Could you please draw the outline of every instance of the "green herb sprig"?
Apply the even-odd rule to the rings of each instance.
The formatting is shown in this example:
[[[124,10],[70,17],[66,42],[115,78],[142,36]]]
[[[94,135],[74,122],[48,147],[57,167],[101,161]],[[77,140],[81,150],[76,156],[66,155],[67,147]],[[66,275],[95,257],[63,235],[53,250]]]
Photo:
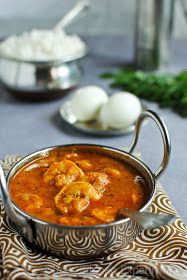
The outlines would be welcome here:
[[[109,85],[113,88],[119,88],[125,91],[131,92],[140,98],[156,102],[162,107],[170,107],[184,117],[187,117],[187,71],[183,71],[178,75],[162,74],[156,75],[158,74],[147,73],[140,71],[125,70],[121,70],[113,73],[105,73],[101,75],[101,78],[112,79],[112,83]]]

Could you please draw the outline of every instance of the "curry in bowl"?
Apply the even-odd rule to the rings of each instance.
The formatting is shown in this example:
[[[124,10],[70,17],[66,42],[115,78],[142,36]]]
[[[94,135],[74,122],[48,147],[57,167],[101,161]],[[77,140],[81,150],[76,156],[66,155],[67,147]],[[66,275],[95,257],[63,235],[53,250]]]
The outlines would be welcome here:
[[[114,221],[120,208],[127,208],[137,210],[141,208],[147,198],[145,183],[146,182],[138,170],[123,161],[100,152],[77,149],[64,149],[56,148],[46,155],[38,157],[21,167],[10,180],[10,195],[15,204],[21,209],[30,215],[44,221],[58,224],[74,226],[83,226],[109,223]]]
[[[30,154],[25,157],[13,166],[5,179],[2,168],[0,170],[1,191],[6,213],[18,232],[32,245],[52,255],[73,260],[79,260],[98,257],[113,253],[122,248],[126,247],[142,231],[142,227],[132,219],[127,218],[115,219],[120,208],[126,208],[135,209],[141,212],[147,210],[154,197],[156,190],[156,180],[164,171],[168,164],[170,153],[170,140],[168,131],[162,119],[155,113],[151,111],[143,111],[137,121],[133,141],[128,152],[106,146],[90,144],[73,144],[48,147]],[[145,118],[151,118],[158,126],[162,136],[164,151],[163,159],[157,170],[153,173],[144,162],[132,155],[137,143],[140,129]]]

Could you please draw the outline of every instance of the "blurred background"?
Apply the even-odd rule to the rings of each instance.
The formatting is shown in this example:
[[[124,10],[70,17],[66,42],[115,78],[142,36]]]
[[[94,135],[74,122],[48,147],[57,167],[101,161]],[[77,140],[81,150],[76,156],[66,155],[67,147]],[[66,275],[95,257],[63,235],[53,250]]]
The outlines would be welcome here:
[[[25,30],[29,30],[35,27],[38,28],[48,28],[53,27],[56,22],[76,3],[76,0],[31,0],[33,1],[27,0],[0,0],[0,38],[14,33],[19,33]],[[88,13],[88,16],[81,19],[67,28],[67,32],[75,32],[82,35],[109,34],[116,34],[114,35],[123,34],[133,38],[134,34],[134,30],[136,7],[136,0],[91,0],[92,6]],[[187,0],[175,0],[174,23],[174,27],[173,34],[174,38],[187,38],[187,32],[185,15],[187,10]]]

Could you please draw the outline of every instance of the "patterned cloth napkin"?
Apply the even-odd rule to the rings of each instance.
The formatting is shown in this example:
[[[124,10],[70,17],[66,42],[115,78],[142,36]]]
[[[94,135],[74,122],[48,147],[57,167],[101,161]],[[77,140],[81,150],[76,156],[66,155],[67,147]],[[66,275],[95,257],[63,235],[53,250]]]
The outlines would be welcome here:
[[[183,221],[178,215],[162,187],[158,182],[157,187],[157,193],[149,210],[154,213],[161,212],[176,214],[177,218],[174,224],[168,226],[164,226],[150,230],[145,230],[130,244],[122,250],[102,258],[86,261],[70,261],[47,255],[45,253],[29,248],[23,239],[10,224],[1,203],[0,206],[1,210],[0,215],[0,279],[8,280],[21,279],[135,279],[139,280],[144,279],[173,279],[182,280],[187,279],[187,229]],[[5,158],[1,163],[4,169],[6,174],[11,166],[18,161],[21,157],[13,155]]]

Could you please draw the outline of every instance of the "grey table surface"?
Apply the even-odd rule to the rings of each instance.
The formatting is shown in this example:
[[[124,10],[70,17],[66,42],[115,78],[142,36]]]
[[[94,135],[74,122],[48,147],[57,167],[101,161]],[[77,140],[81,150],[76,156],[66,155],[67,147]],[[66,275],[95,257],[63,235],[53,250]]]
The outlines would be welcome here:
[[[100,137],[83,134],[65,126],[62,121],[58,112],[59,108],[71,95],[48,102],[33,103],[20,101],[9,94],[0,87],[0,158],[2,159],[8,154],[16,154],[25,155],[41,148],[54,145],[76,143],[94,143],[121,148],[130,146],[133,134],[115,137]],[[169,109],[161,109],[154,103],[145,103],[148,108],[157,112],[163,119],[167,125],[171,136],[172,146],[172,152],[169,166],[160,179],[174,206],[185,221],[187,223],[187,213],[186,209],[187,203],[187,188],[186,147],[187,125],[187,119],[182,118]],[[93,36],[84,38],[87,43],[90,50],[89,54],[81,63],[84,71],[84,75],[82,80],[80,86],[92,84],[101,86],[110,93],[114,92],[109,88],[109,81],[100,79],[99,76],[102,72],[118,69],[131,61],[133,56],[133,50],[132,41],[127,38],[116,36]],[[141,129],[141,135],[137,150],[141,152],[143,160],[155,171],[159,165],[162,159],[162,140],[158,128],[150,121]],[[167,71],[173,72],[177,72],[187,67],[187,62],[185,59],[187,56],[187,41],[177,41],[172,43],[172,50],[170,62]]]

